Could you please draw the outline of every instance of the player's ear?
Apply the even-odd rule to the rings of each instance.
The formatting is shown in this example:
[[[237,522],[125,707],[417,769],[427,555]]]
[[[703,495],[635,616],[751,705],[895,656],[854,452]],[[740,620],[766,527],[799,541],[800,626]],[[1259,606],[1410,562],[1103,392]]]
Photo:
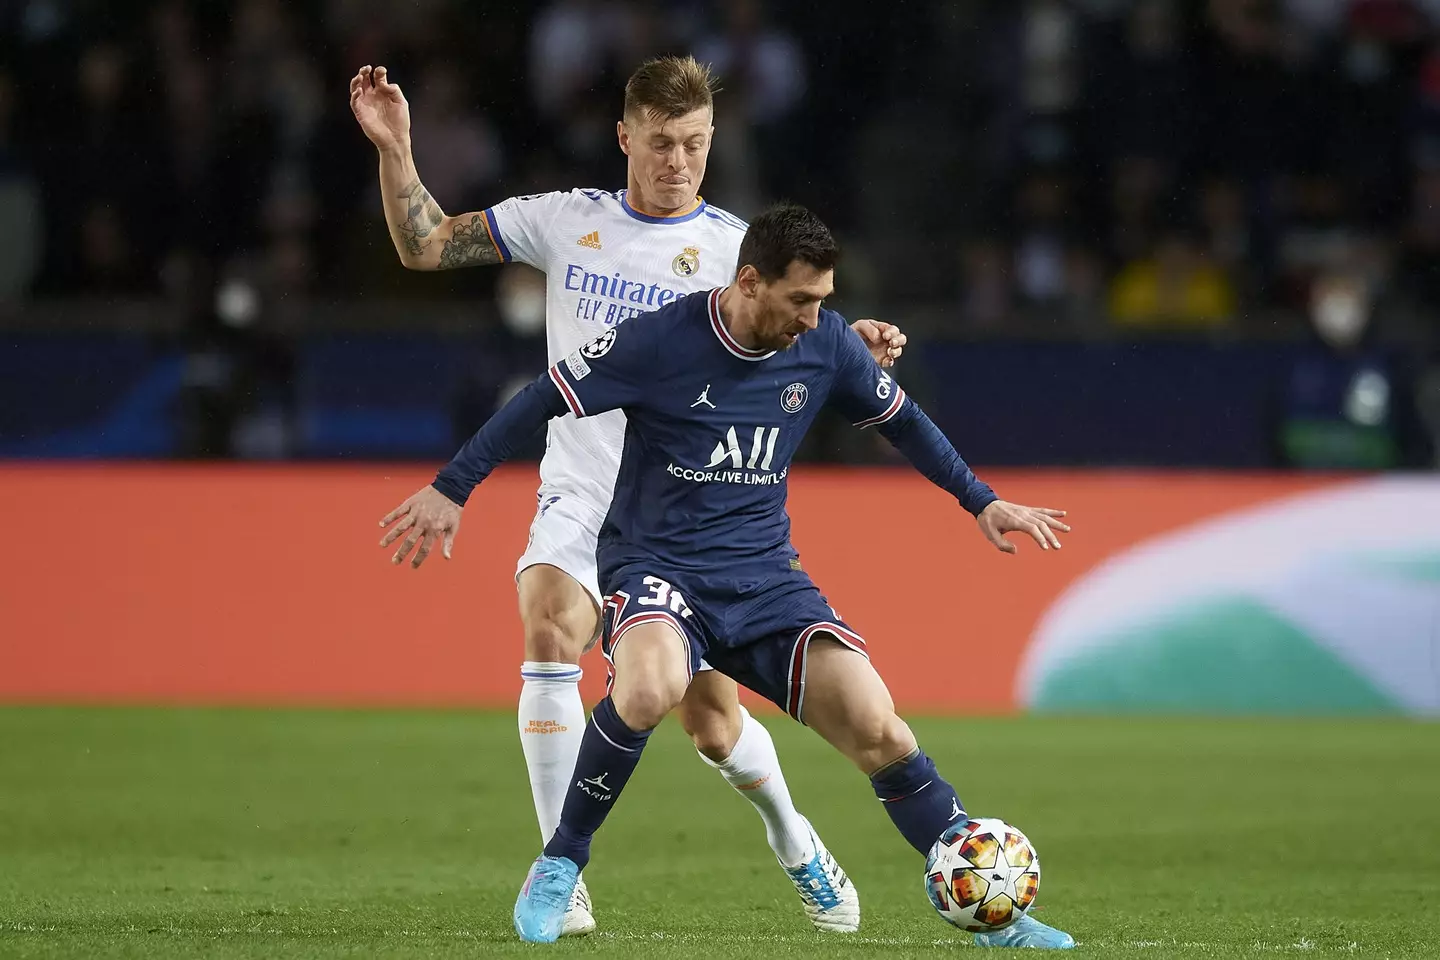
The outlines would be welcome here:
[[[624,120],[617,121],[617,140],[620,148],[623,153],[628,156],[630,155],[629,142],[629,135]]]
[[[761,279],[757,269],[752,265],[746,264],[737,272],[736,283],[742,294],[748,298],[754,298],[758,290],[758,285]]]

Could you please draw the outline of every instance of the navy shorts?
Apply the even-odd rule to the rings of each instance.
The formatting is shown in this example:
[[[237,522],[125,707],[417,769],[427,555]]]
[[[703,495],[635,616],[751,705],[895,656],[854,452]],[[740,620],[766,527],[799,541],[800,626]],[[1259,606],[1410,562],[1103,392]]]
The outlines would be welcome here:
[[[606,595],[602,627],[602,649],[608,661],[628,630],[643,623],[666,622],[673,626],[686,643],[690,675],[694,674],[702,661],[775,703],[802,723],[808,643],[817,635],[826,634],[866,657],[866,642],[840,618],[806,573],[781,560],[782,565],[758,570],[751,576],[727,574],[723,579],[704,573],[688,572],[640,561],[602,573],[602,588]]]

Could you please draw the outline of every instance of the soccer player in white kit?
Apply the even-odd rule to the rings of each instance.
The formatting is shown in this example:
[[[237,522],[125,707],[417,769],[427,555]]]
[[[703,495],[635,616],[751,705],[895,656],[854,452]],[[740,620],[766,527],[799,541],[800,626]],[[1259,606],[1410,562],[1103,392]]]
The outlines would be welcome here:
[[[578,349],[617,324],[692,292],[723,286],[731,280],[746,224],[698,197],[713,133],[712,80],[708,69],[691,58],[666,57],[644,63],[627,82],[623,119],[616,125],[619,145],[628,158],[627,189],[617,192],[583,189],[512,198],[480,212],[448,217],[423,186],[411,155],[409,105],[383,67],[362,67],[350,84],[352,111],[379,152],[379,173],[386,218],[399,256],[408,269],[432,270],[520,261],[547,274],[547,343],[550,362],[585,363]],[[598,635],[600,605],[595,556],[597,534],[611,502],[625,432],[622,412],[577,420],[571,415],[550,422],[530,543],[516,568],[525,645],[518,724],[543,842],[548,841],[558,822],[587,719],[578,691],[580,657]],[[859,901],[854,886],[792,803],[769,733],[740,706],[736,682],[709,669],[696,675],[677,713],[703,759],[755,807],[764,821],[768,842],[796,889],[811,921],[820,930],[850,932],[859,928]],[[854,325],[878,360],[888,366],[900,355],[906,338],[890,325],[862,319]],[[583,879],[566,914],[563,936],[590,933],[595,927]],[[417,566],[434,544],[428,537],[413,560]],[[441,549],[448,558],[455,530],[449,530]],[[412,535],[395,557],[407,556],[415,546]]]

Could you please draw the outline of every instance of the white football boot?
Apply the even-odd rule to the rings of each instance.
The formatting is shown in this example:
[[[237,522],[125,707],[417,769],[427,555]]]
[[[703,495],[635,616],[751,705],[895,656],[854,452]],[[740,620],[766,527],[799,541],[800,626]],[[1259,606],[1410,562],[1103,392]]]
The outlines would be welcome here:
[[[596,930],[596,923],[592,914],[589,893],[582,876],[578,879],[564,916],[560,937],[576,937],[588,935]]]
[[[851,933],[858,930],[860,923],[860,907],[858,891],[820,839],[807,819],[806,823],[816,851],[809,861],[797,867],[783,867],[799,894],[808,918],[817,929],[823,932]]]

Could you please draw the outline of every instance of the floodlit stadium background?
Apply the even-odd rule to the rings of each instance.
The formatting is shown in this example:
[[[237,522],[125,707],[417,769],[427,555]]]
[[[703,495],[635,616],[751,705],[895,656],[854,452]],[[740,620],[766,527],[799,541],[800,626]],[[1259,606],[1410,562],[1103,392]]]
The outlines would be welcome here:
[[[451,213],[569,185],[624,186],[613,129],[623,79],[645,55],[690,50],[714,64],[724,80],[704,197],[745,218],[778,196],[813,205],[845,245],[835,308],[903,323],[912,343],[898,374],[967,457],[1013,498],[1072,508],[1076,530],[1064,558],[987,556],[959,514],[916,482],[880,438],[829,420],[810,439],[795,489],[800,548],[832,594],[892,651],[937,632],[1000,669],[1000,685],[968,698],[917,677],[899,684],[902,701],[961,710],[1037,705],[1440,711],[1434,656],[1440,524],[1431,508],[1440,424],[1440,3],[1385,0],[1253,2],[814,3],[566,2],[535,4],[276,2],[115,4],[52,0],[9,5],[0,16],[0,457],[6,502],[66,504],[18,516],[25,547],[0,561],[10,633],[0,687],[8,697],[145,697],[508,703],[519,642],[507,565],[522,547],[533,466],[520,466],[478,500],[454,570],[390,578],[367,541],[373,519],[411,490],[544,362],[540,276],[524,266],[415,275],[398,267],[379,206],[373,151],[350,116],[344,86],[359,64],[385,62],[412,102],[416,162],[430,190]],[[354,666],[287,671],[257,652],[266,646],[389,650],[394,622],[338,613],[367,592],[426,597],[423,634],[444,636],[445,660],[356,676]],[[953,584],[943,608],[866,584],[874,571]],[[1219,694],[1237,651],[1190,661],[1215,631],[1250,658],[1241,689]],[[902,515],[867,529],[842,506],[852,497],[902,504]],[[1002,612],[983,600],[991,584],[1015,598]],[[239,657],[263,676],[207,668]],[[223,597],[244,611],[213,624]]]
[[[370,816],[377,876],[408,856],[385,828],[414,798],[367,793],[367,776],[438,776],[412,866],[424,896],[472,881],[450,847],[459,821],[494,859],[476,904],[499,945],[533,833],[512,721],[522,643],[511,576],[534,508],[534,461],[507,467],[472,500],[453,562],[395,571],[377,547],[377,522],[545,363],[542,278],[524,266],[419,274],[399,267],[379,206],[374,151],[349,114],[345,85],[359,65],[384,63],[411,101],[417,169],[450,214],[553,188],[625,185],[614,133],[624,78],[647,55],[694,51],[723,77],[704,198],[744,218],[781,196],[812,206],[844,246],[833,308],[901,323],[911,340],[896,375],[1002,497],[1071,510],[1064,552],[1003,557],[875,435],[822,420],[790,485],[797,548],[838,609],[865,634],[899,704],[963,763],[1015,743],[1044,761],[1037,798],[1000,783],[983,808],[1009,807],[1046,855],[1052,918],[1097,894],[1081,880],[1087,826],[1119,809],[1152,833],[1136,862],[1182,863],[1194,839],[1169,823],[1254,811],[1286,873],[1233,891],[1240,928],[1150,927],[1124,894],[1131,873],[1094,874],[1110,905],[1139,915],[1124,936],[1082,914],[1076,934],[1120,951],[1151,941],[1385,950],[1383,916],[1331,939],[1322,859],[1295,852],[1325,822],[1297,797],[1393,811],[1396,850],[1430,850],[1390,899],[1397,910],[1440,888],[1439,844],[1415,838],[1440,711],[1440,1],[1434,0],[728,0],[302,0],[18,0],[0,4],[0,494],[7,533],[0,568],[0,860],[0,940],[94,956],[154,921],[178,955],[193,955],[256,909],[281,909],[348,861],[315,858],[296,826],[291,893],[253,897],[266,853],[222,814],[226,798],[274,790],[274,820],[307,824]],[[837,835],[852,827],[910,876],[844,762],[768,713],[800,799]],[[236,857],[230,900],[93,906],[151,868],[120,858],[76,887],[65,844],[103,856],[124,836],[189,862],[174,888],[213,887],[208,837]],[[681,782],[719,806],[730,800],[677,740],[625,797],[630,817],[669,817]],[[1144,881],[1183,918],[1206,878],[1182,872]],[[1402,927],[1392,954],[1440,947],[1440,933]],[[385,773],[338,758],[375,749],[395,762]],[[587,703],[604,691],[599,656],[585,661]],[[289,950],[284,916],[257,956]],[[617,882],[596,885],[602,912],[624,901]],[[875,899],[880,930],[909,936]],[[504,793],[463,778],[516,777]],[[1198,770],[1226,796],[1197,792]]]

